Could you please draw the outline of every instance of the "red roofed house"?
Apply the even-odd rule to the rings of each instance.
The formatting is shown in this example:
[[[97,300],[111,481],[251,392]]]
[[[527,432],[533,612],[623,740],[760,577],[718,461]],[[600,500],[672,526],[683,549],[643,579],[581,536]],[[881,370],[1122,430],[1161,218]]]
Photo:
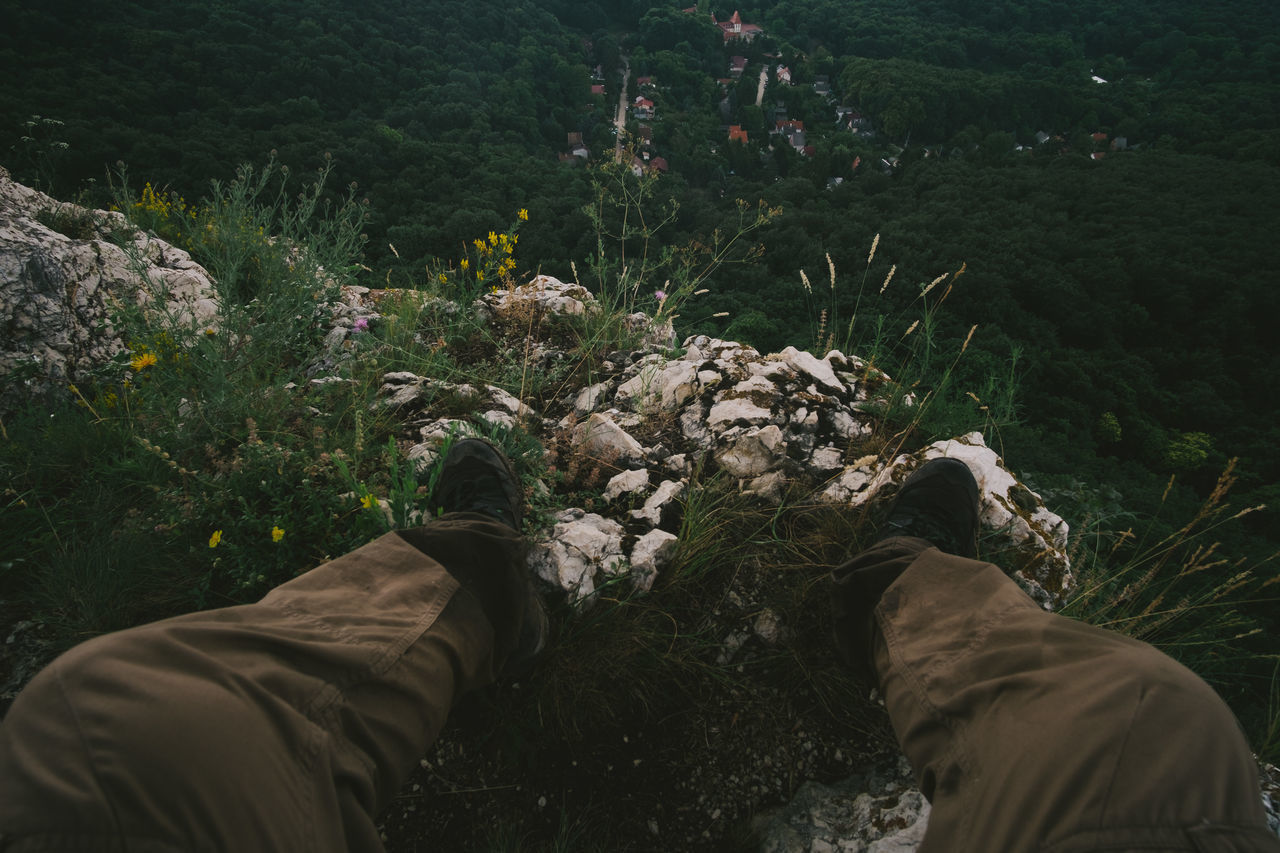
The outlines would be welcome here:
[[[731,125],[729,128],[728,138],[730,142],[735,141],[739,141],[745,144],[748,142],[748,133],[739,125]]]
[[[732,76],[736,78],[741,76],[744,72],[747,66],[748,62],[747,58],[743,56],[733,56],[730,60],[730,72]]]
[[[792,80],[791,73],[788,67],[780,65],[776,67],[776,79],[780,82],[788,86],[792,84]]]
[[[638,119],[648,119],[654,117],[654,101],[637,95],[633,103],[633,114]]]
[[[728,21],[717,21],[713,13],[712,22],[721,29],[726,42],[736,39],[740,39],[750,42],[757,36],[763,33],[763,29],[757,25],[744,23],[737,9]]]
[[[591,93],[594,95],[605,95],[605,86],[602,84],[593,84],[591,87]]]
[[[647,152],[643,157],[639,156],[635,156],[632,161],[631,170],[635,175],[639,176],[647,172],[667,172],[669,168],[667,161],[663,158],[659,157],[654,157],[650,158]]]

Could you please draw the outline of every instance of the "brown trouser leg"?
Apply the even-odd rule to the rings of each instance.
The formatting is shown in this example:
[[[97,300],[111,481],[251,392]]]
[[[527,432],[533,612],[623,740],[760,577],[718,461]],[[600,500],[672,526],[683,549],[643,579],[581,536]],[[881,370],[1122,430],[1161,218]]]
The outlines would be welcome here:
[[[843,596],[884,590],[861,632],[852,623],[859,609],[857,600],[844,601],[839,643],[845,650],[867,649],[899,741],[933,807],[921,852],[1074,851],[1111,850],[1280,851],[1280,841],[1266,831],[1255,763],[1233,715],[1213,690],[1193,673],[1145,643],[1043,611],[994,565],[944,554],[921,539],[895,538],[879,543],[835,572],[837,612]]]
[[[14,703],[0,729],[0,850],[381,851],[375,820],[440,731],[456,696],[490,682],[514,642],[520,619],[506,608],[522,596],[523,542],[512,530],[480,516],[457,513],[420,530],[390,534],[277,588],[256,604],[188,615],[93,639],[65,653],[35,678]]]

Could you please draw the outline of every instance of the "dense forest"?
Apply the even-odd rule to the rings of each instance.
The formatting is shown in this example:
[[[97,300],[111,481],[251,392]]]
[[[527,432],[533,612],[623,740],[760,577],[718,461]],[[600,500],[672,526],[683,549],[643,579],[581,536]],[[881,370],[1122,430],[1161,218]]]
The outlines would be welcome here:
[[[1280,498],[1279,353],[1271,326],[1280,315],[1276,199],[1280,197],[1280,9],[1265,0],[1082,2],[935,0],[783,0],[735,7],[763,33],[751,41],[726,39],[714,22],[735,13],[731,6],[549,0],[354,3],[349,0],[189,0],[24,4],[6,0],[0,42],[0,160],[19,177],[63,196],[103,204],[108,172],[125,163],[131,182],[150,181],[193,200],[241,164],[275,159],[301,172],[332,158],[339,187],[355,182],[371,211],[365,260],[370,284],[422,285],[427,263],[461,257],[467,242],[530,211],[520,235],[520,270],[567,276],[596,246],[588,217],[589,171],[566,152],[577,134],[596,163],[613,155],[612,119],[624,73],[650,78],[652,150],[669,164],[657,192],[680,202],[678,217],[660,238],[670,246],[702,238],[731,218],[736,198],[779,206],[783,213],[755,235],[766,251],[758,264],[725,268],[683,328],[737,337],[763,347],[812,346],[819,310],[859,320],[850,348],[875,317],[905,327],[920,313],[920,284],[965,265],[935,329],[938,350],[954,351],[972,325],[979,327],[953,381],[956,396],[1017,393],[995,435],[1012,463],[1070,514],[1153,510],[1171,473],[1180,479],[1172,500],[1185,507],[1204,497],[1227,458],[1240,457],[1240,496],[1254,504]],[[1275,513],[1253,513],[1242,546],[1260,557],[1274,548]],[[800,272],[826,287],[828,255],[837,272],[831,299],[807,300]],[[772,132],[780,120],[805,123],[805,146]],[[742,128],[746,141],[727,141],[727,125]],[[879,253],[868,271],[866,254],[879,233]],[[746,73],[730,74],[732,56],[746,59]],[[877,292],[892,263],[894,283]]]

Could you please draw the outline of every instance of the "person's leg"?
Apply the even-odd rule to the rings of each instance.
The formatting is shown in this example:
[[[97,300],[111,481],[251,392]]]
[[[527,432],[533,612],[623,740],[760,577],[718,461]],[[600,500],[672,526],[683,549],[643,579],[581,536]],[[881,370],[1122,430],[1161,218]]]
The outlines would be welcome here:
[[[847,655],[864,656],[880,685],[896,734],[933,809],[922,851],[1280,850],[1280,842],[1266,831],[1255,765],[1234,717],[1213,690],[1188,670],[1146,644],[1043,611],[994,565],[944,553],[922,538],[891,537],[865,551],[836,571],[837,643]]]
[[[522,539],[511,526],[469,511],[448,516],[418,530],[392,533],[279,587],[256,604],[184,616],[94,639],[66,653],[33,680],[14,703],[0,729],[0,850],[380,850],[375,820],[442,727],[457,696],[490,682],[521,644],[529,590]]]

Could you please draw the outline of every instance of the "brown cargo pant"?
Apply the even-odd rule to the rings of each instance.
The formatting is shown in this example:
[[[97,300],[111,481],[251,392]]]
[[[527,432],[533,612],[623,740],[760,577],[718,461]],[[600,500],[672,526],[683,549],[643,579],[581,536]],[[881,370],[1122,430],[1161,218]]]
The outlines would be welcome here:
[[[441,729],[457,696],[491,682],[517,638],[525,592],[524,543],[510,528],[477,514],[456,513],[416,530],[389,534],[276,588],[257,604],[196,613],[96,638],[58,657],[19,694],[0,728],[0,851],[381,851],[375,822]]]
[[[1010,851],[1199,851],[1205,853],[1280,851],[1280,840],[1267,830],[1255,762],[1233,714],[1211,688],[1193,673],[1147,644],[1042,610],[996,566],[943,553],[922,539],[900,537],[885,540],[834,571],[838,644],[847,655],[869,657],[897,737],[932,808],[920,853]]]
[[[419,530],[391,534],[285,584],[253,605],[185,616],[99,638],[66,653],[31,682],[0,727],[0,850],[175,850],[378,851],[377,817],[440,730],[457,695],[491,681],[516,641],[523,598],[521,540],[507,528],[478,516],[458,515]],[[1274,850],[1264,833],[1250,754],[1228,710],[1197,677],[1145,646],[1041,612],[994,567],[941,554],[920,540],[890,540],[837,572],[837,591],[855,589],[866,577],[893,578],[867,635],[895,727],[934,805],[925,851]]]

